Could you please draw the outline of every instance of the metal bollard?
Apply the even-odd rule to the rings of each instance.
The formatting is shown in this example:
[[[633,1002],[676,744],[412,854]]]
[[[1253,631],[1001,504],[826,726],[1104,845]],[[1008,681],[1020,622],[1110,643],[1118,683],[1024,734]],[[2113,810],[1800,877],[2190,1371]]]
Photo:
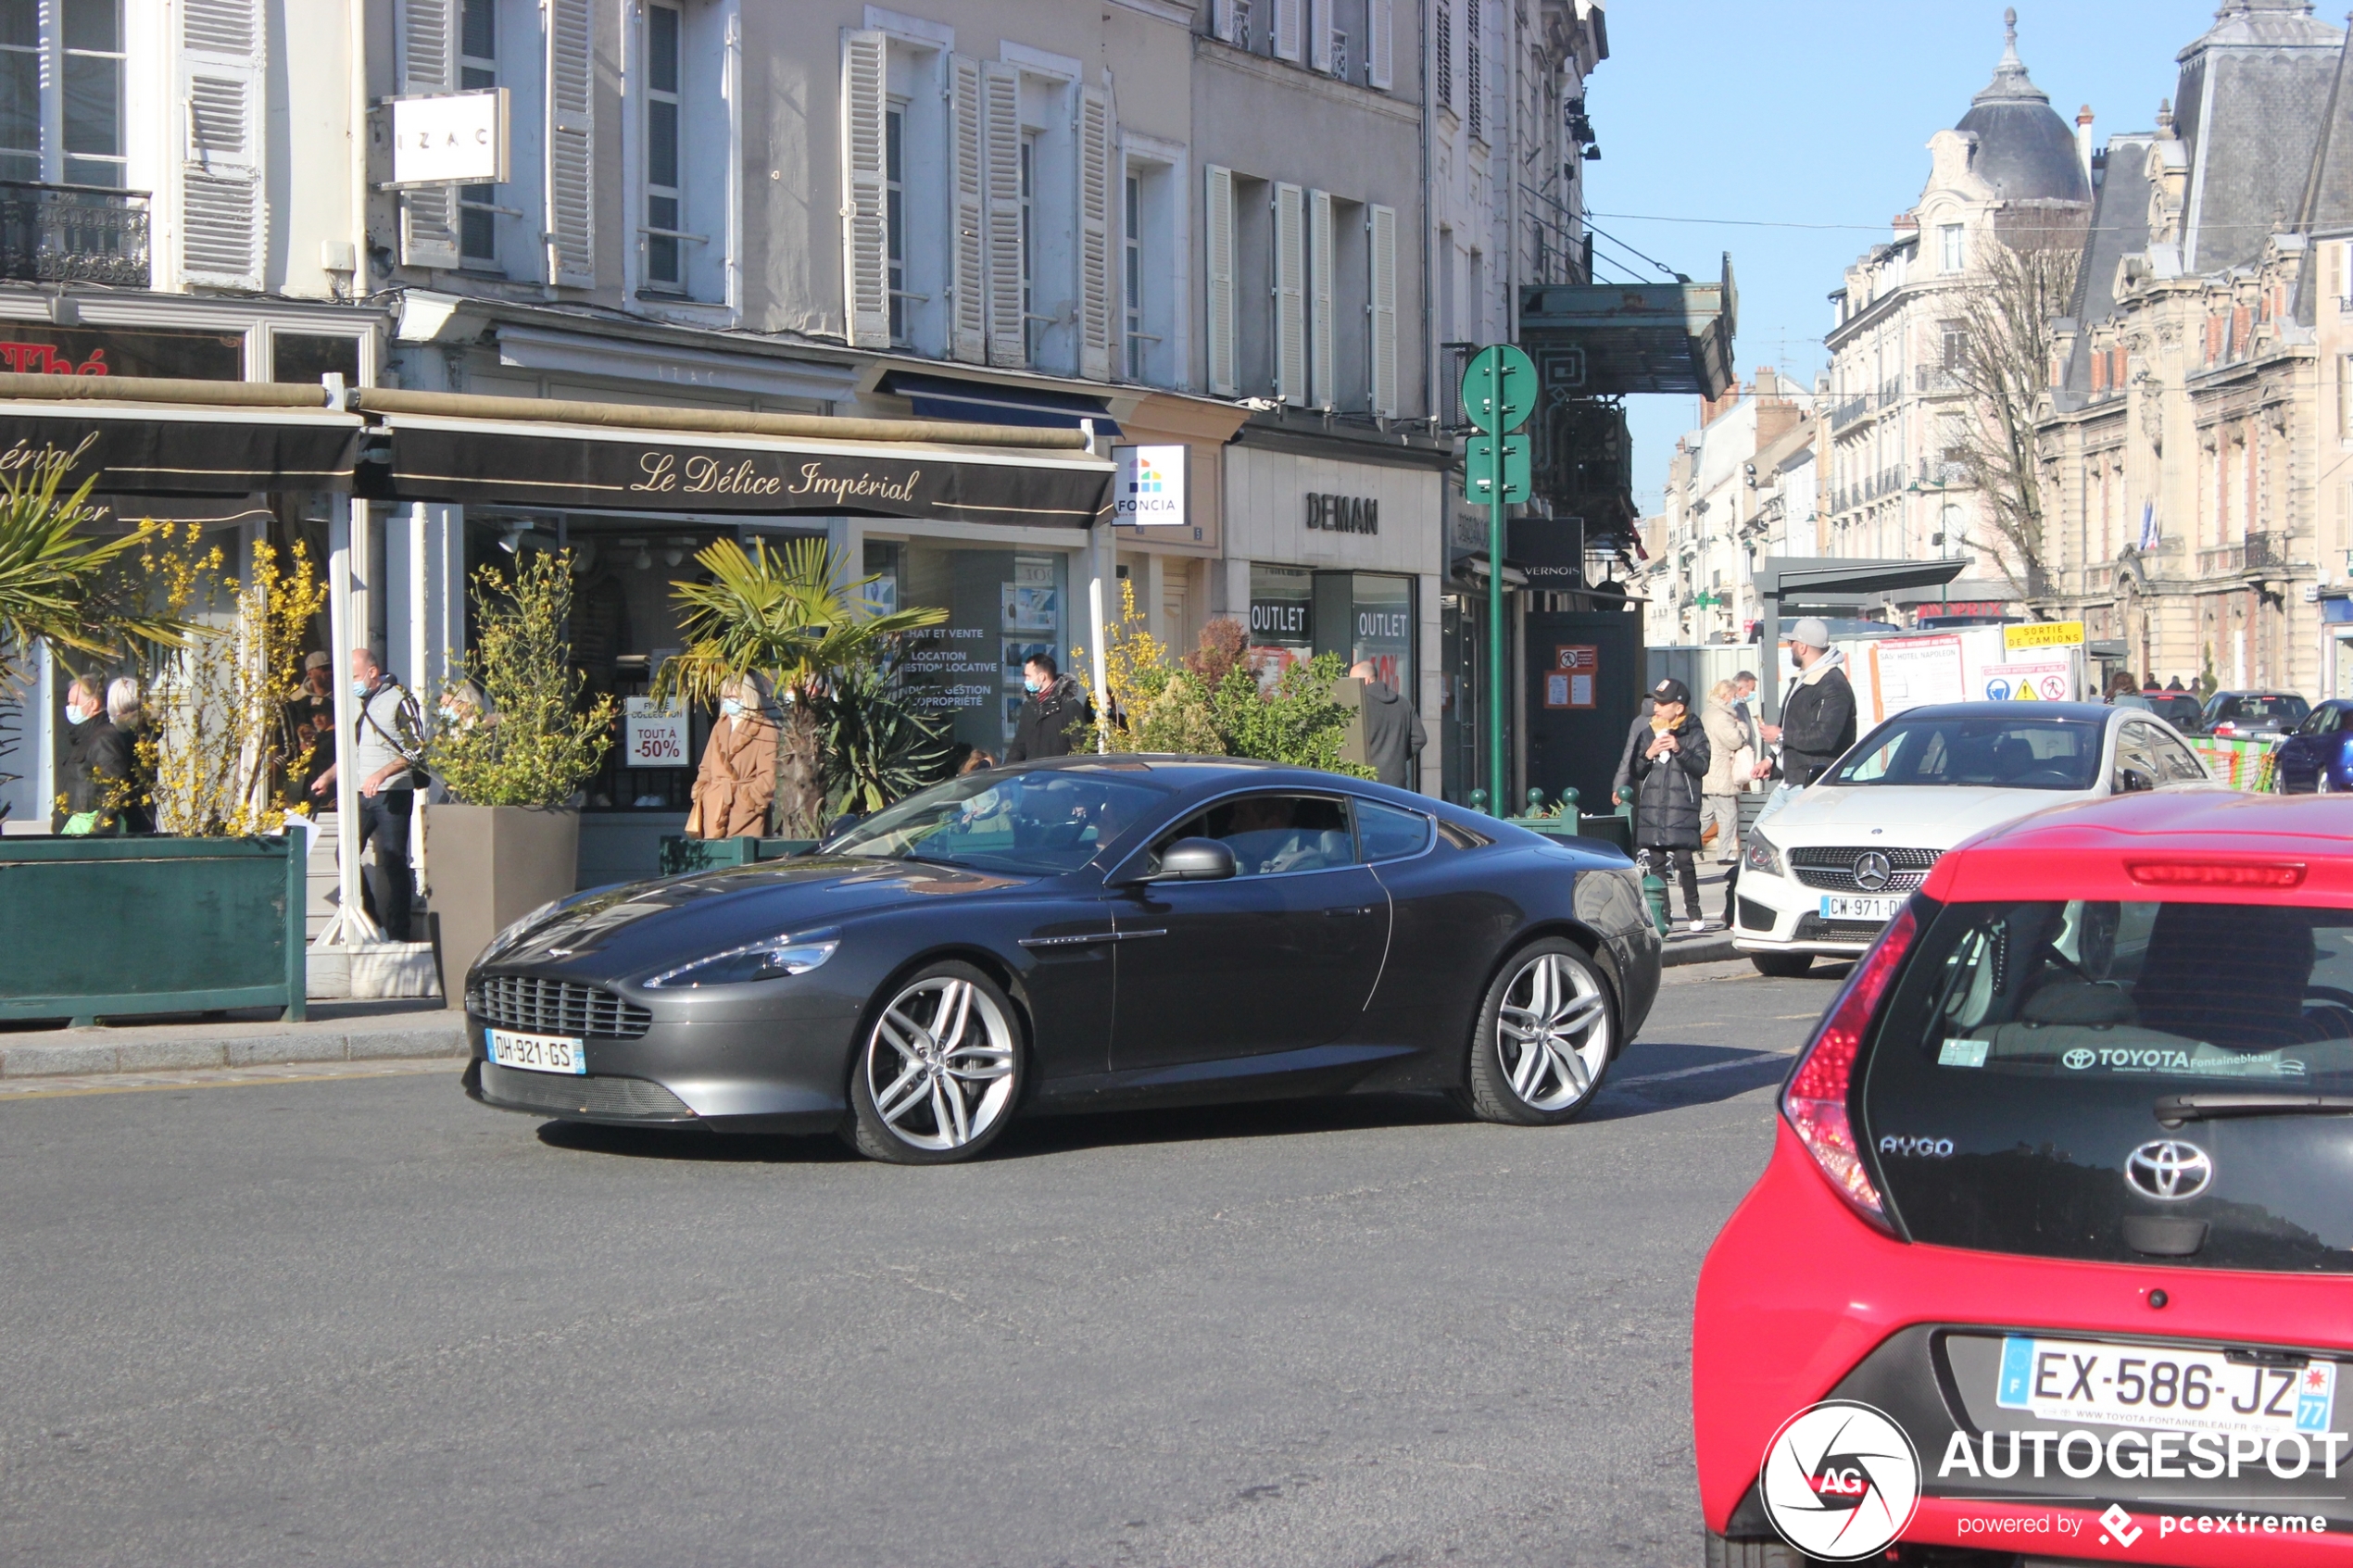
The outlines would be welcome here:
[[[1671,929],[1666,883],[1655,872],[1645,867],[1642,879],[1642,890],[1655,927],[1663,938]],[[1630,786],[1617,790],[1618,813],[1627,821],[1629,843],[1634,844],[1634,793]],[[1634,848],[1639,857],[1640,847],[1637,843]]]

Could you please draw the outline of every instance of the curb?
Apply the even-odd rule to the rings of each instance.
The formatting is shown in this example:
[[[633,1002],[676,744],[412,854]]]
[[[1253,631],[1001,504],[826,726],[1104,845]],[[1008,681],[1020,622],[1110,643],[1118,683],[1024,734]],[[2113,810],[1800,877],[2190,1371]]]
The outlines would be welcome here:
[[[1729,960],[1741,958],[1729,933],[1720,933],[1695,938],[1669,938],[1664,943],[1661,961],[1663,968]]]
[[[65,1041],[0,1044],[0,1079],[381,1060],[457,1057],[466,1053],[466,1040],[462,1016],[432,1024],[355,1030],[334,1025],[315,1031],[298,1025],[278,1033],[245,1035],[210,1035],[107,1041],[107,1030],[74,1030]]]

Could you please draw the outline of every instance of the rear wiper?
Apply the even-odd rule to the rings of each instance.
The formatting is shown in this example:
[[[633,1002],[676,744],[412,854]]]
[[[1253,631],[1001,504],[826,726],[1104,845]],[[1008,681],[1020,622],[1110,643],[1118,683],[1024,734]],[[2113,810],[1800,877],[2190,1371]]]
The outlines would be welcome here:
[[[2221,1092],[2165,1096],[2158,1098],[2153,1109],[2157,1120],[2167,1128],[2177,1127],[2189,1121],[2208,1121],[2242,1117],[2353,1114],[2353,1097],[2271,1092]]]

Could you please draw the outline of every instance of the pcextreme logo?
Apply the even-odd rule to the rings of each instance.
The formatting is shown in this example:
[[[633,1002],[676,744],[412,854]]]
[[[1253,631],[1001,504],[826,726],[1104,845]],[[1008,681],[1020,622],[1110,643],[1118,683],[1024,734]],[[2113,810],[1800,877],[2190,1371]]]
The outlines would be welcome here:
[[[1789,1544],[1811,1557],[1832,1562],[1853,1562],[1876,1555],[1899,1537],[1915,1514],[1920,1496],[1921,1464],[1910,1439],[1892,1419],[1873,1407],[1852,1400],[1828,1400],[1811,1406],[1784,1424],[1768,1445],[1761,1474],[1760,1499],[1770,1523]]]

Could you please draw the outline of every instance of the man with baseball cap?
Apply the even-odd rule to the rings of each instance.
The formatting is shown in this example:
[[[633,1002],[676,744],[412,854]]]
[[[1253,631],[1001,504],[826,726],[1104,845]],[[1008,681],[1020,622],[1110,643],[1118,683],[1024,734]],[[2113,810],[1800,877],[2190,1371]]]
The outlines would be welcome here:
[[[1758,726],[1764,739],[1781,745],[1784,783],[1792,790],[1805,787],[1853,746],[1857,736],[1854,694],[1843,669],[1843,655],[1830,646],[1831,636],[1823,620],[1810,616],[1797,621],[1787,640],[1801,675],[1781,705],[1781,723]]]
[[[1711,745],[1700,720],[1690,711],[1690,693],[1681,682],[1670,677],[1659,681],[1649,692],[1652,711],[1634,722],[1620,768],[1620,777],[1633,792],[1635,847],[1641,870],[1680,883],[1688,928],[1695,934],[1706,929],[1700,907],[1695,859],[1702,839],[1702,780],[1710,767]]]

